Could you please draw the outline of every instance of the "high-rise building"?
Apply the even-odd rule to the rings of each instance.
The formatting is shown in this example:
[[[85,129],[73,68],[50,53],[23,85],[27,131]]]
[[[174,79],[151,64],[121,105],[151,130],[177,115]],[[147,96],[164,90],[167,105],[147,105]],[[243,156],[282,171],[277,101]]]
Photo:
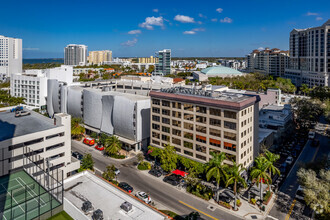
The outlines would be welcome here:
[[[138,58],[138,63],[158,63],[158,58],[151,56],[149,57],[142,57]]]
[[[156,64],[156,68],[155,75],[166,75],[171,74],[171,50],[169,49],[165,49],[163,50],[158,52],[158,63]]]
[[[258,132],[259,102],[261,97],[257,96],[222,92],[208,92],[196,89],[176,88],[171,88],[158,91],[150,91],[151,103],[151,132],[150,137],[152,146],[162,148],[168,144],[174,146],[177,154],[202,162],[208,162],[212,157],[211,152],[219,153],[224,151],[227,157],[226,163],[230,164],[234,161],[239,164],[241,163],[245,167],[251,166],[255,157],[259,154]]]
[[[112,61],[112,51],[108,50],[105,50],[101,51],[90,51],[89,54],[88,58],[88,62],[92,64],[103,64],[104,62],[108,62]]]
[[[22,72],[22,39],[14,38],[7,37],[0,35],[0,81],[2,77],[8,77],[13,73],[18,73]]]
[[[304,29],[293,29],[290,34],[290,56],[289,67],[285,71],[285,77],[291,79],[293,83],[297,86],[301,86],[302,84],[306,84],[310,87],[319,86],[330,86],[329,76],[330,68],[330,18],[329,20],[322,25],[322,26]]]
[[[85,45],[81,45],[71,44],[64,48],[64,64],[67,65],[74,65],[85,66],[87,63],[87,46]]]
[[[271,49],[267,48],[264,50],[253,50],[248,56],[247,54],[248,67],[248,71],[251,72],[258,72],[263,74],[275,76],[279,77],[283,76],[285,72],[285,68],[287,68],[289,60],[289,52],[287,51],[283,51],[279,49],[275,48]]]

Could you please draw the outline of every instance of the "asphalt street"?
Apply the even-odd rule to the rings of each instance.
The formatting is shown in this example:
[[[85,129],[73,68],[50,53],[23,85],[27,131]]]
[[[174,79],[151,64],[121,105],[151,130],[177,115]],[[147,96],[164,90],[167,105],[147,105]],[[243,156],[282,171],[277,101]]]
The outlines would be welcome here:
[[[135,188],[133,193],[139,191],[143,191],[149,193],[153,201],[161,207],[165,206],[169,210],[173,211],[181,215],[186,215],[194,211],[198,211],[204,219],[214,219],[229,220],[242,219],[217,208],[213,210],[209,209],[210,204],[205,201],[194,196],[186,193],[168,184],[153,176],[138,170],[134,164],[136,158],[132,158],[124,161],[124,162],[103,156],[102,154],[94,149],[76,141],[72,141],[72,151],[77,151],[83,154],[91,153],[95,163],[94,165],[98,174],[104,170],[108,164],[114,164],[120,171],[118,178],[119,181],[126,182]]]

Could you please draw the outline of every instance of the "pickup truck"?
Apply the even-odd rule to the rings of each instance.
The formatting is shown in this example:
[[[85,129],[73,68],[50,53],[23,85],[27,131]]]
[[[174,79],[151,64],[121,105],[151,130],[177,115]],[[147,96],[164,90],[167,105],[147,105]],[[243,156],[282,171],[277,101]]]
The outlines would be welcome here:
[[[15,117],[19,117],[26,116],[32,114],[28,111],[18,111],[15,113]]]

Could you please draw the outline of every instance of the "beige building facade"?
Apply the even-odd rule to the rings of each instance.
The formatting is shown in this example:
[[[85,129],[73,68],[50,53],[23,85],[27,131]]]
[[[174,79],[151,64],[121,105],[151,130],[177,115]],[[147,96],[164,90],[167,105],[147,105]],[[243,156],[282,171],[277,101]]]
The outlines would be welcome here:
[[[158,58],[151,56],[149,57],[144,57],[138,58],[138,63],[158,63]]]
[[[103,64],[103,63],[108,61],[112,61],[112,51],[108,50],[105,50],[101,51],[90,51],[89,54],[88,58],[88,62],[92,64]]]
[[[254,159],[259,152],[258,137],[258,119],[259,109],[258,104],[259,100],[259,96],[250,96],[234,94],[221,94],[218,98],[202,95],[195,95],[196,90],[182,91],[176,88],[168,92],[150,91],[151,101],[151,133],[150,138],[151,142],[151,146],[162,148],[168,144],[174,146],[178,154],[197,161],[205,163],[212,159],[211,152],[219,153],[224,151],[227,157],[226,164],[232,164],[232,161],[243,164],[245,168],[251,166]]]

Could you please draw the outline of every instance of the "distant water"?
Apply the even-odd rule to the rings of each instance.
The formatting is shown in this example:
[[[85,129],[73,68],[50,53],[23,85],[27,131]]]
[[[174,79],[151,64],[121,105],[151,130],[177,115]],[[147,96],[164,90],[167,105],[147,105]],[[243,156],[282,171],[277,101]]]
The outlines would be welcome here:
[[[49,58],[45,59],[23,59],[23,64],[28,64],[43,63],[64,63],[64,59],[62,58]]]

